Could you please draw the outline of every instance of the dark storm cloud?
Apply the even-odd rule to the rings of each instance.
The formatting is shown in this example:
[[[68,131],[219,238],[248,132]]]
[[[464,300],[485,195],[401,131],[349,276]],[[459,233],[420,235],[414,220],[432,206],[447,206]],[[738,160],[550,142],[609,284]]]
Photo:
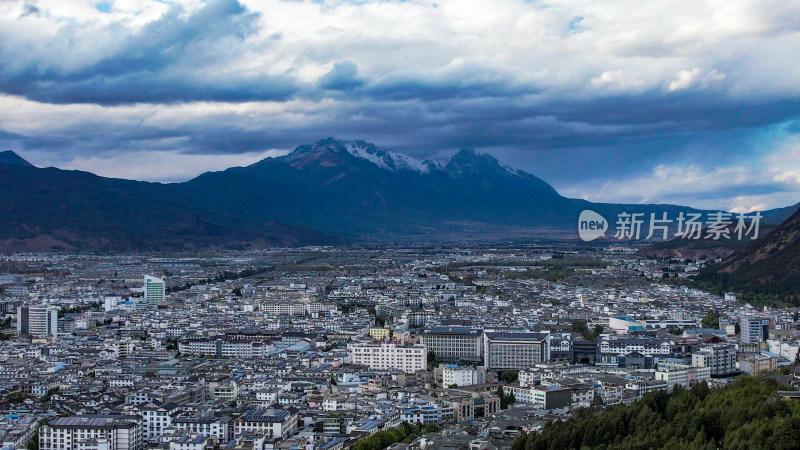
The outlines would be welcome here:
[[[456,3],[434,7],[421,3],[384,2],[274,5],[255,2],[250,10],[235,0],[212,0],[196,8],[157,5],[124,12],[114,6],[75,14],[77,18],[53,17],[46,7],[19,2],[0,30],[0,92],[39,102],[20,120],[7,110],[0,122],[0,142],[58,156],[60,161],[139,151],[168,151],[181,154],[232,155],[290,148],[327,136],[366,140],[404,152],[445,155],[466,147],[494,153],[514,167],[523,168],[561,186],[577,180],[622,178],[651,171],[656,165],[697,164],[705,168],[753,164],[753,158],[799,132],[800,104],[793,68],[785,63],[786,50],[797,46],[786,24],[793,9],[760,16],[762,9],[745,7],[709,19],[709,4],[687,12],[678,6],[664,17],[656,7],[652,18],[643,10],[624,21],[631,4],[603,7],[599,13],[594,5],[560,5],[559,9],[511,2],[492,5],[507,14],[482,14]],[[709,199],[719,195],[761,195],[786,188],[765,172],[727,191],[710,189]],[[49,21],[48,33],[27,33],[24,28]],[[19,106],[19,99],[0,95],[0,101]],[[141,11],[148,12],[147,20],[136,21]]]
[[[320,88],[328,90],[332,90],[347,91],[362,86],[365,82],[358,78],[358,66],[352,61],[347,60],[335,63],[332,69],[320,79],[319,84]]]
[[[105,105],[136,103],[164,103],[182,101],[218,101],[285,100],[298,90],[298,82],[287,76],[252,75],[234,72],[224,74],[226,67],[241,55],[243,41],[258,31],[258,14],[251,13],[236,0],[214,0],[187,17],[179,7],[174,6],[163,16],[131,34],[119,25],[111,25],[98,38],[118,41],[114,54],[69,69],[50,64],[48,60],[33,60],[23,64],[24,58],[12,41],[0,46],[0,60],[16,62],[0,65],[0,91],[46,103],[93,103]],[[57,38],[77,41],[78,24],[61,30]],[[77,54],[79,49],[69,48]]]

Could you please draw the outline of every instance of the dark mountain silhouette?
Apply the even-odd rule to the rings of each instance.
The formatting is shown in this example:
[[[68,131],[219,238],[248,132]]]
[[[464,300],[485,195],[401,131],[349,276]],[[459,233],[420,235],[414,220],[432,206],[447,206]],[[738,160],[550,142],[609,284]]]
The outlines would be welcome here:
[[[13,151],[9,150],[0,152],[0,165],[9,165],[27,167],[33,167],[33,165],[21,157]]]
[[[671,217],[692,209],[668,205],[624,205],[592,203],[559,195],[550,185],[533,175],[507,167],[491,156],[470,150],[460,150],[446,164],[389,151],[362,141],[340,141],[330,138],[299,147],[284,157],[265,159],[249,166],[206,173],[184,183],[164,184],[104,178],[85,172],[35,168],[11,152],[0,164],[0,205],[5,213],[0,219],[0,250],[106,250],[292,246],[312,244],[334,244],[355,240],[489,239],[576,236],[578,216],[583,209],[592,209],[608,219],[611,236],[618,212],[668,212]]]

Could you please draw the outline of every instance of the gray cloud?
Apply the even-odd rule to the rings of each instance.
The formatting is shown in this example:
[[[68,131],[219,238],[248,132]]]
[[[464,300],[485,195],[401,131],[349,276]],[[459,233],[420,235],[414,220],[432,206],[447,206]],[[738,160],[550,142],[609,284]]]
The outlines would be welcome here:
[[[67,68],[53,64],[43,54],[41,59],[26,59],[15,44],[13,36],[7,36],[6,45],[0,45],[0,60],[24,62],[0,65],[0,91],[46,103],[94,103],[104,105],[114,105],[143,102],[158,103],[201,101],[222,101],[285,100],[299,90],[299,83],[290,77],[240,73],[226,73],[225,66],[232,64],[245,51],[244,42],[259,30],[259,15],[249,11],[236,0],[214,0],[189,15],[178,6],[173,6],[163,16],[132,33],[116,23],[98,31],[97,39],[110,39],[116,42],[113,53],[98,58],[84,57],[88,60],[81,64],[81,55],[92,46],[91,40],[81,37],[80,25],[66,26],[55,37],[76,42],[66,50],[74,53],[79,66]]]
[[[638,177],[661,165],[689,164],[708,171],[722,167],[763,166],[745,182],[704,190],[705,198],[759,196],[794,188],[773,180],[767,156],[798,135],[800,97],[796,65],[786,63],[785,50],[798,45],[792,5],[772,2],[768,13],[744,0],[733,1],[728,15],[714,15],[709,6],[664,5],[635,13],[625,2],[599,10],[595,2],[543,5],[501,1],[489,12],[460,1],[440,4],[381,2],[360,4],[256,3],[248,7],[235,0],[212,0],[199,7],[142,3],[142,11],[85,12],[70,18],[20,2],[12,17],[0,17],[0,99],[7,107],[0,115],[0,142],[62,161],[140,151],[206,155],[233,155],[291,148],[328,136],[367,140],[402,151],[437,155],[468,147],[491,152],[513,166],[528,170],[578,196],[590,191],[589,184]],[[604,190],[611,200],[628,194],[620,187]]]

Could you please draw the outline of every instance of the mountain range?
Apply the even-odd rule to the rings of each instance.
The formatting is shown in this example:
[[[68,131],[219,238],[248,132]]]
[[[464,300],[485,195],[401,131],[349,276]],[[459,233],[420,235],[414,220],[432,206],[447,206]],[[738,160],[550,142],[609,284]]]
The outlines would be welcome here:
[[[330,138],[299,147],[282,157],[264,159],[253,165],[206,173],[183,183],[153,183],[100,177],[86,172],[34,167],[11,151],[0,153],[0,205],[5,213],[0,218],[0,251],[93,250],[104,251],[212,248],[250,248],[341,243],[364,240],[387,240],[396,241],[563,237],[575,238],[579,212],[589,208],[608,218],[622,212],[668,212],[671,217],[690,208],[668,205],[631,205],[596,203],[564,197],[540,178],[504,165],[490,155],[462,149],[444,163],[393,152],[362,141],[341,141]]]

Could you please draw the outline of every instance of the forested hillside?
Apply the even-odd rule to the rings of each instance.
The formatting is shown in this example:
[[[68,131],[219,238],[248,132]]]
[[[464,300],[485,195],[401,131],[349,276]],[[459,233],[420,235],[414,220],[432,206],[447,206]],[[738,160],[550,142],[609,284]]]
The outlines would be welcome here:
[[[731,385],[711,391],[704,381],[690,390],[678,389],[671,393],[660,391],[647,394],[640,400],[628,406],[611,407],[604,410],[585,409],[577,411],[575,417],[566,421],[548,423],[541,433],[522,435],[515,441],[512,450],[546,450],[592,448],[615,449],[717,449],[795,449],[800,445],[800,401],[791,401],[778,398],[777,390],[792,390],[764,377],[738,377]]]

